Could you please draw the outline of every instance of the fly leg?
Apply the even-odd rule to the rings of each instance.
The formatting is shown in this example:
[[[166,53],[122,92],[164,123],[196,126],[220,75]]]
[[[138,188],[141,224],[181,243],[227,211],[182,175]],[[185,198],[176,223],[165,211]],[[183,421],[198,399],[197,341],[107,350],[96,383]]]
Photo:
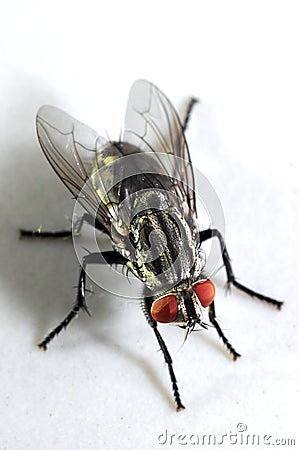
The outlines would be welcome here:
[[[187,108],[184,119],[182,122],[182,126],[183,132],[185,132],[187,128],[192,111],[194,106],[198,101],[196,98],[191,97],[189,100],[187,107]]]
[[[72,230],[48,231],[42,231],[38,229],[34,231],[32,230],[28,230],[20,229],[20,238],[22,239],[23,237],[30,238],[34,237],[35,238],[55,238],[53,239],[60,238],[67,238],[72,236]],[[81,231],[83,224],[87,223],[92,226],[98,230],[103,232],[107,234],[107,229],[95,218],[88,213],[84,213],[76,222],[74,228],[74,232],[79,235]]]
[[[230,258],[227,251],[223,236],[221,234],[217,229],[208,229],[200,232],[200,241],[202,242],[211,238],[216,237],[220,244],[222,255],[222,257],[226,271],[228,288],[230,287],[230,284],[234,285],[239,290],[244,292],[250,296],[273,305],[279,310],[282,308],[283,302],[276,300],[272,298],[259,293],[245,286],[237,281],[233,272],[232,267],[230,262]]]
[[[87,213],[84,213],[76,222],[74,226],[74,233],[78,235],[80,234],[82,228],[84,223],[86,223],[93,227],[99,231],[106,233],[104,234],[109,234],[105,226],[99,221],[91,215]]]
[[[70,230],[49,231],[40,231],[39,229],[35,230],[28,230],[20,229],[19,231],[20,235],[20,239],[27,238],[32,238],[51,239],[68,238],[72,236],[72,231]]]
[[[142,308],[147,321],[149,325],[150,325],[154,332],[160,347],[164,356],[165,361],[167,365],[172,385],[173,393],[177,411],[179,411],[186,408],[182,403],[176,379],[173,368],[173,362],[166,345],[157,327],[157,323],[152,317],[150,313],[151,305],[154,298],[148,297],[142,300]]]
[[[213,301],[212,303],[209,307],[209,319],[213,326],[215,327],[218,334],[221,339],[229,352],[232,356],[234,361],[236,361],[238,357],[242,356],[235,350],[226,337],[223,332],[216,318],[215,305]]]
[[[25,238],[55,239],[60,238],[70,238],[72,235],[72,230],[46,231],[41,231],[40,229],[34,230],[28,230],[20,229],[20,239]],[[74,233],[78,235],[80,234],[83,224],[87,223],[92,226],[98,230],[103,232],[107,234],[107,230],[99,221],[89,214],[85,213],[77,220],[74,226]]]
[[[86,269],[87,265],[92,264],[100,264],[107,263],[111,265],[114,264],[125,264],[126,260],[119,254],[113,251],[108,251],[101,253],[92,253],[84,257],[82,263],[80,270],[78,285],[77,296],[76,300],[71,310],[61,323],[48,334],[38,346],[42,349],[46,351],[48,345],[62,330],[66,328],[69,324],[78,314],[80,310],[85,311],[89,316],[90,314],[86,302],[85,298],[86,284]]]

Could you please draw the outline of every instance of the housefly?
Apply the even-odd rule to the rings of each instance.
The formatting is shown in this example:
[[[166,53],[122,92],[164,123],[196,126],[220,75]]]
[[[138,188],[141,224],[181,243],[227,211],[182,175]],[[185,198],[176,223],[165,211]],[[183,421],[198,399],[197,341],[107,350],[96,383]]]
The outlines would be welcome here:
[[[173,105],[157,87],[148,81],[138,80],[132,86],[129,97],[125,121],[125,129],[121,140],[111,142],[55,107],[43,106],[38,112],[36,122],[38,139],[44,153],[58,176],[86,211],[73,228],[77,234],[83,223],[87,222],[109,237],[113,248],[109,251],[88,253],[84,256],[81,263],[76,301],[66,318],[44,338],[39,347],[46,350],[48,345],[78,314],[80,310],[88,312],[86,301],[86,275],[89,265],[106,263],[125,267],[141,281],[144,287],[144,292],[141,300],[142,310],[148,323],[155,335],[169,371],[175,403],[177,410],[185,409],[181,399],[171,357],[158,328],[159,323],[175,324],[184,329],[186,338],[197,326],[208,327],[203,321],[203,310],[207,308],[210,321],[234,360],[241,356],[228,341],[216,319],[215,306],[215,286],[204,271],[205,263],[201,246],[203,242],[215,237],[219,242],[228,284],[279,309],[283,303],[252,290],[237,281],[234,275],[222,233],[217,228],[199,229],[196,204],[194,173],[184,132],[187,126],[191,111],[196,101],[192,98],[189,102],[185,119],[181,120]],[[23,236],[55,237],[71,235],[71,231],[53,232],[33,232],[21,230]]]

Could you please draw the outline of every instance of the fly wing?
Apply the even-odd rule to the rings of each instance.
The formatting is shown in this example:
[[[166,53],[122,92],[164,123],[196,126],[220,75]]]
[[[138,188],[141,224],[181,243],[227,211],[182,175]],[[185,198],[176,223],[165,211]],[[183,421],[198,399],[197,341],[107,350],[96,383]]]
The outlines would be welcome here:
[[[156,86],[145,80],[137,80],[133,85],[130,92],[128,102],[125,121],[125,126],[124,141],[139,147],[141,151],[152,152],[160,162],[165,174],[172,179],[172,189],[179,199],[182,205],[187,206],[186,216],[193,220],[196,216],[195,191],[193,170],[187,144],[180,119],[174,107],[168,99]],[[165,166],[165,155],[168,155],[167,160],[167,164]]]
[[[54,170],[62,181],[75,197],[89,213],[96,216],[98,220],[106,226],[109,224],[110,220],[108,211],[106,207],[101,201],[89,178],[92,172],[97,153],[105,144],[106,140],[100,136],[93,130],[70,116],[58,108],[50,106],[42,106],[38,112],[36,120],[37,133],[40,144],[44,153]]]

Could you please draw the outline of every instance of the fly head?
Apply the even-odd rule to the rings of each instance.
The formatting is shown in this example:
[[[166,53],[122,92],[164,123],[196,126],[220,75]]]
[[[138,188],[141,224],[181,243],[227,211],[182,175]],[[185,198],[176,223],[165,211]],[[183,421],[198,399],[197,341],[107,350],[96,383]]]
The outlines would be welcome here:
[[[172,290],[155,299],[151,307],[151,314],[154,320],[161,323],[171,323],[177,325],[182,328],[186,329],[186,336],[194,329],[197,324],[205,328],[207,327],[202,320],[203,316],[203,309],[211,305],[215,296],[215,287],[211,280],[200,280],[192,283],[188,280],[186,280]]]

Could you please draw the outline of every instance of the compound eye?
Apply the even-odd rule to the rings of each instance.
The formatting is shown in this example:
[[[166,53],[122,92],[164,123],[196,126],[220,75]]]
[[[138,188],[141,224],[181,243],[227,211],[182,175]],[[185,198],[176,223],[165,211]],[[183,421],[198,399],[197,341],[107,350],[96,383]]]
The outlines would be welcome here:
[[[176,319],[178,311],[178,307],[177,300],[175,295],[166,295],[161,297],[154,301],[151,307],[151,314],[154,320],[160,323],[168,323],[172,322]]]
[[[207,281],[198,282],[193,285],[193,289],[195,292],[202,306],[205,307],[209,306],[213,301],[215,296],[215,287],[214,283],[209,280],[205,280]]]

